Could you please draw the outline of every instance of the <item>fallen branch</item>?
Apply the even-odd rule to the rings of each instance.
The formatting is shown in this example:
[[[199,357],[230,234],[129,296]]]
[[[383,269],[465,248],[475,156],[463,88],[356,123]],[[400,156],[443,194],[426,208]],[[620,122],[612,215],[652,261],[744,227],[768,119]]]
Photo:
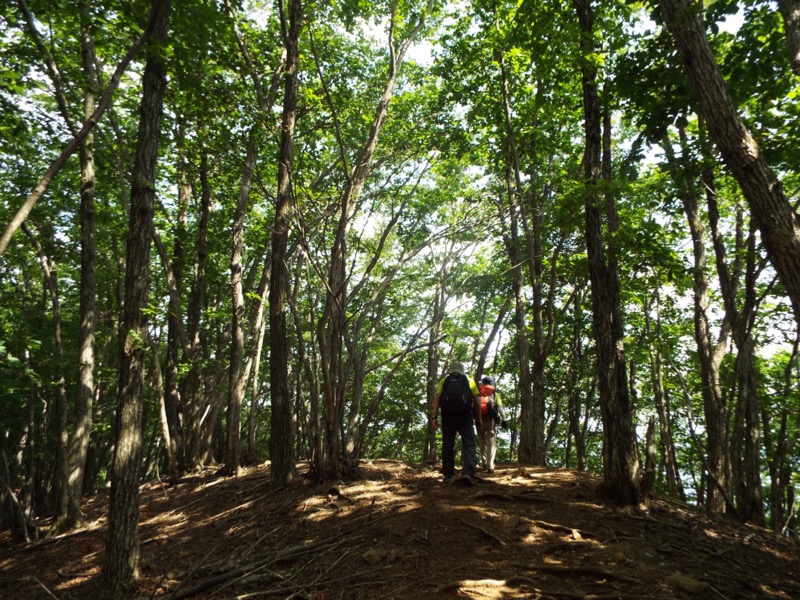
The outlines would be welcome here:
[[[533,502],[549,504],[554,502],[550,499],[538,496],[536,497],[524,494],[512,494],[495,491],[486,491],[484,492],[479,492],[473,496],[478,499],[496,499],[510,501],[520,500],[527,502]]]
[[[34,577],[34,581],[52,598],[56,600],[58,600],[57,596],[54,595],[38,578]]]
[[[564,550],[569,551],[573,551],[585,549],[589,547],[593,547],[595,543],[587,541],[576,540],[574,541],[570,541],[553,543],[543,548],[542,553],[545,555]]]
[[[477,530],[481,532],[488,537],[493,539],[503,546],[508,545],[502,539],[483,528],[479,526],[472,524],[460,517],[457,517],[460,521],[469,527]]]
[[[332,584],[348,580],[363,575],[372,575],[377,572],[383,571],[391,567],[391,565],[385,565],[380,567],[357,573],[353,573],[329,580],[318,581],[306,584],[298,584],[280,587],[253,593],[235,596],[238,599],[243,599],[261,596],[265,597],[270,596],[283,596],[292,593],[286,597],[298,597],[298,592],[304,591],[308,588],[325,588]],[[371,579],[364,584],[375,585],[375,580]]]
[[[515,576],[505,581],[507,586],[512,586],[518,583],[530,588],[535,593],[543,597],[565,598],[569,599],[584,600],[587,598],[594,600],[624,600],[627,596],[618,593],[598,594],[575,593],[552,590],[545,590],[538,587],[533,579],[522,576]]]
[[[178,588],[169,596],[170,600],[177,600],[197,594],[209,588],[218,586],[231,580],[251,575],[274,564],[294,559],[314,551],[328,551],[341,545],[345,540],[341,539],[336,542],[318,542],[294,546],[254,562],[230,570],[208,579],[191,588],[183,589]]]
[[[543,571],[560,574],[566,574],[570,575],[581,574],[602,578],[608,578],[638,585],[644,585],[641,581],[616,573],[595,567],[587,566],[563,566],[547,564],[512,563],[517,567],[523,570],[536,571]]]
[[[597,540],[598,536],[590,532],[586,532],[575,528],[558,524],[554,524],[538,520],[529,519],[525,518],[523,522],[534,525],[543,529],[547,529],[553,531],[566,532],[575,535],[576,533],[582,537],[595,538]]]

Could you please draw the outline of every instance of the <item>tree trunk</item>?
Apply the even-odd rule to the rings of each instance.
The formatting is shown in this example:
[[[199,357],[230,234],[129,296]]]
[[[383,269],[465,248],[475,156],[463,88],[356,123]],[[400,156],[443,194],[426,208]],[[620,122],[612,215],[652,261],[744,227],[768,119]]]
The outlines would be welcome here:
[[[170,309],[167,318],[167,352],[164,382],[164,408],[168,438],[166,450],[166,468],[169,479],[175,483],[186,468],[186,454],[184,428],[182,417],[183,408],[180,387],[179,368],[182,353],[185,357],[190,349],[188,334],[186,340],[181,340],[181,331],[185,328],[179,317],[179,312]],[[178,186],[178,212],[173,247],[173,253],[170,262],[176,289],[179,294],[183,288],[185,269],[185,249],[187,214],[192,192],[192,187],[189,178],[187,161],[183,149],[184,137],[182,126],[179,131]]]
[[[435,392],[439,377],[439,348],[438,344],[444,319],[444,309],[446,302],[446,295],[445,282],[450,260],[449,250],[441,262],[442,263],[436,278],[436,287],[434,291],[433,307],[426,354],[427,361],[425,395],[426,403],[427,430],[424,457],[425,461],[436,461],[438,456],[438,448],[436,442],[436,431],[431,428],[430,416],[432,411]]]
[[[713,170],[709,168],[702,173],[703,186],[705,190],[710,226],[726,320],[726,330],[730,329],[738,351],[735,362],[736,400],[733,423],[733,430],[726,441],[729,445],[726,451],[732,469],[731,488],[736,491],[738,517],[763,526],[764,520],[759,452],[760,444],[760,426],[754,367],[754,350],[753,329],[759,304],[755,287],[758,274],[763,268],[756,249],[756,238],[752,220],[749,234],[745,237],[743,208],[739,207],[737,214],[733,267],[729,267],[715,188]],[[742,279],[744,284],[744,302],[739,306],[737,299]],[[719,341],[719,346],[727,346],[727,335]],[[719,347],[720,360],[724,349]]]
[[[503,229],[503,239],[511,266],[512,286],[515,302],[514,322],[515,326],[515,344],[517,359],[519,363],[519,383],[520,425],[518,449],[518,461],[524,464],[535,464],[534,437],[535,409],[533,405],[531,376],[527,330],[527,308],[523,285],[522,265],[517,208],[513,200],[512,193],[509,188],[507,206],[509,219],[507,224],[502,218],[505,211],[500,212]]]
[[[800,0],[778,0],[779,9],[784,21],[784,28],[786,36],[787,51],[791,67],[795,75],[800,76]]]
[[[796,318],[800,321],[800,218],[787,197],[781,183],[767,163],[756,142],[746,129],[728,92],[705,34],[699,3],[688,0],[660,0],[665,20],[684,62],[686,70],[701,112],[707,121],[710,133],[730,171],[739,184],[751,210],[751,216],[760,231],[768,255],[792,303]]]
[[[293,199],[291,181],[298,97],[299,38],[304,18],[301,0],[290,0],[288,14],[284,12],[283,5],[280,17],[284,45],[286,52],[285,82],[280,147],[278,159],[278,183],[275,222],[272,230],[271,251],[271,279],[269,295],[270,351],[270,379],[272,412],[271,421],[270,453],[272,482],[274,486],[285,485],[293,476],[294,470],[290,391],[289,386],[289,348],[286,323],[286,302],[290,288],[287,250]]]
[[[602,174],[601,155],[601,116],[596,79],[597,71],[590,58],[594,53],[594,19],[590,0],[573,0],[581,30],[581,68],[585,121],[586,148],[584,156],[585,184],[586,239],[591,287],[594,329],[598,360],[598,377],[603,429],[604,485],[611,499],[622,505],[636,504],[640,499],[639,478],[639,464],[632,410],[628,391],[623,344],[623,326],[621,321],[618,274],[614,268],[613,251],[607,264],[604,250],[601,211],[602,202],[597,186]]]
[[[527,250],[526,259],[530,275],[532,298],[530,309],[533,326],[532,330],[533,338],[532,343],[534,351],[533,362],[529,367],[531,388],[530,403],[522,412],[520,454],[521,460],[529,464],[541,466],[545,465],[545,384],[544,377],[547,355],[543,324],[541,236],[540,219],[536,204],[537,195],[535,191],[530,191],[532,215],[529,215],[523,193],[515,133],[513,127],[508,75],[501,55],[500,63],[501,85],[503,100],[509,162],[507,167],[513,174],[513,190],[510,194],[511,199],[517,199],[522,227],[524,231]],[[517,250],[518,258],[522,260],[522,252]],[[527,327],[521,331],[527,335]],[[526,339],[526,344],[530,349],[530,344]]]
[[[568,420],[568,441],[566,466],[570,466],[570,444],[574,442],[575,456],[575,468],[579,471],[585,471],[587,467],[586,436],[585,418],[582,422],[582,414],[587,414],[594,387],[592,382],[591,389],[584,391],[583,381],[585,377],[585,359],[583,327],[584,320],[582,306],[585,299],[585,290],[582,286],[573,297],[574,313],[572,320],[572,335],[568,357],[567,376],[568,400],[567,410]],[[586,401],[581,403],[581,393],[585,393]]]
[[[326,276],[326,294],[324,306],[317,328],[317,338],[320,350],[320,364],[322,372],[325,440],[323,461],[316,466],[322,470],[316,474],[324,479],[337,478],[341,471],[342,439],[342,426],[346,405],[347,375],[347,341],[348,279],[347,275],[348,249],[348,232],[362,191],[372,168],[372,162],[380,134],[385,124],[399,71],[407,51],[424,25],[432,4],[429,0],[418,21],[399,47],[395,47],[395,13],[396,5],[392,5],[391,21],[389,40],[389,71],[385,85],[378,102],[368,135],[359,151],[354,164],[346,173],[346,180],[339,208],[339,215]],[[344,155],[343,143],[340,137],[339,142]]]
[[[48,412],[51,416],[49,426],[54,429],[55,449],[54,457],[55,461],[52,479],[52,498],[54,502],[56,520],[55,531],[63,531],[67,519],[69,480],[68,446],[69,438],[67,420],[67,401],[64,375],[62,369],[58,369],[58,374],[55,383],[55,397]],[[61,310],[57,282],[57,275],[54,263],[46,253],[40,242],[23,222],[21,227],[34,246],[42,267],[44,281],[52,309],[54,343],[57,364],[62,363],[64,356],[62,334]]]
[[[75,404],[75,420],[69,450],[69,470],[67,523],[78,523],[82,517],[81,500],[86,461],[92,423],[92,404],[94,393],[94,357],[96,264],[95,223],[95,184],[93,142],[94,134],[90,131],[81,146],[80,156],[81,168],[81,268],[80,301],[79,359],[77,390]],[[84,74],[89,82],[94,82],[94,47],[91,37],[89,7],[84,1],[81,6],[81,42]],[[84,95],[84,115],[87,119],[94,111],[94,90],[88,90]]]
[[[701,394],[703,401],[707,443],[706,451],[707,457],[706,463],[710,477],[716,484],[709,487],[706,502],[707,509],[712,512],[726,512],[725,494],[730,491],[730,458],[728,454],[728,417],[721,385],[719,370],[726,346],[728,324],[723,322],[718,342],[714,344],[707,313],[709,306],[707,270],[707,257],[705,245],[705,228],[700,215],[697,188],[687,170],[679,167],[670,141],[666,138],[662,144],[682,201],[692,241],[694,263],[692,271],[693,278],[694,332],[701,378]],[[682,128],[679,132],[684,156],[689,154],[685,132]]]
[[[153,226],[153,205],[156,187],[156,166],[163,109],[163,99],[167,81],[163,53],[167,38],[170,0],[154,0],[153,7],[158,10],[158,19],[143,76],[140,120],[132,179],[130,216],[126,250],[125,299],[120,330],[120,354],[117,414],[115,432],[115,450],[112,465],[106,553],[101,575],[102,587],[112,597],[120,597],[138,577],[140,548],[138,526],[139,504],[139,479],[142,451],[142,437],[141,424],[147,327],[149,260]]]
[[[663,359],[661,351],[661,315],[660,292],[658,286],[651,301],[656,305],[647,307],[644,313],[647,333],[651,335],[654,341],[649,344],[651,383],[654,393],[654,404],[657,411],[660,443],[661,460],[665,468],[665,475],[669,497],[677,499],[685,500],[683,488],[681,483],[671,425],[671,415],[666,391],[664,386],[663,365]],[[651,330],[650,313],[655,313],[655,329]]]
[[[181,398],[184,409],[184,457],[183,464],[186,469],[196,468],[202,464],[201,453],[202,424],[204,413],[201,403],[202,377],[201,364],[203,341],[201,337],[201,328],[202,312],[205,299],[205,278],[207,259],[207,241],[211,204],[211,187],[209,181],[209,169],[207,152],[203,147],[202,151],[200,171],[201,197],[200,201],[201,209],[194,252],[193,278],[187,312],[187,326],[189,342],[189,352],[185,359],[189,369],[181,391]]]
[[[226,442],[224,464],[224,473],[231,475],[239,474],[241,465],[241,413],[247,380],[244,368],[245,322],[245,310],[242,277],[242,259],[244,240],[244,225],[257,151],[255,137],[257,125],[250,133],[239,193],[233,223],[233,233],[231,263],[231,289],[232,297],[231,348],[230,352]]]
[[[733,459],[733,486],[736,492],[738,517],[742,520],[761,526],[765,526],[760,461],[761,437],[755,376],[754,355],[754,342],[749,334],[744,344],[738,347],[739,351],[736,361],[735,371],[737,390],[736,408],[734,412],[733,427],[731,438],[731,455]]]

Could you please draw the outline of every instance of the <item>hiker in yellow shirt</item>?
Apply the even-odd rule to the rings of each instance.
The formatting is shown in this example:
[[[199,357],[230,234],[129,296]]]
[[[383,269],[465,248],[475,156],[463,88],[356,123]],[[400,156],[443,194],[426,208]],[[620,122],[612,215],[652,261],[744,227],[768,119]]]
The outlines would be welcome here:
[[[442,418],[442,471],[445,483],[452,483],[455,479],[455,438],[457,433],[461,436],[462,448],[462,476],[458,481],[472,486],[477,462],[474,422],[476,427],[480,427],[482,423],[479,400],[479,391],[474,380],[466,375],[462,364],[456,362],[449,366],[446,375],[439,380],[434,399],[431,420],[432,430],[438,428],[438,411],[441,406]]]

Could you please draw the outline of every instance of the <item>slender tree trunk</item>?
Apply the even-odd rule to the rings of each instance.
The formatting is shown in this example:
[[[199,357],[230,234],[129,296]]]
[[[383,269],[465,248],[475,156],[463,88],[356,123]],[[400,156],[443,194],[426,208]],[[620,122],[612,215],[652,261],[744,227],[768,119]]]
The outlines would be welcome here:
[[[705,506],[712,512],[726,512],[725,494],[730,488],[730,459],[728,455],[728,416],[720,380],[719,370],[727,339],[727,323],[721,327],[720,338],[715,348],[707,313],[709,308],[705,230],[700,214],[697,189],[689,175],[678,165],[670,141],[665,139],[662,145],[682,200],[692,241],[694,264],[693,273],[694,332],[702,383],[701,388],[706,428],[707,448],[706,464],[711,478],[716,484],[709,487]],[[685,133],[681,128],[679,133],[684,154],[688,151]]]
[[[623,344],[623,328],[621,320],[618,275],[615,269],[613,251],[608,262],[605,255],[602,231],[602,202],[597,186],[602,177],[601,152],[601,112],[598,97],[597,70],[589,58],[594,54],[594,18],[590,0],[573,0],[581,30],[581,49],[583,56],[581,63],[585,121],[586,147],[584,156],[585,184],[586,241],[589,262],[594,326],[598,360],[598,376],[603,427],[604,484],[611,498],[619,504],[626,505],[637,503],[640,497],[639,480],[639,464],[631,403],[628,391]]]
[[[63,369],[59,369],[55,385],[55,395],[50,412],[52,416],[50,424],[55,432],[55,460],[52,483],[52,496],[55,506],[56,523],[55,531],[61,531],[67,518],[69,481],[68,446],[69,438],[67,420],[67,399]],[[39,241],[23,222],[21,227],[34,245],[42,267],[44,282],[52,308],[54,343],[57,363],[62,363],[64,358],[60,301],[57,284],[57,273],[53,262],[47,254]]]
[[[671,418],[667,394],[664,386],[663,365],[663,359],[661,351],[661,315],[660,292],[657,286],[652,301],[656,305],[648,308],[644,313],[647,330],[651,334],[655,341],[649,344],[650,367],[652,386],[654,393],[654,404],[657,412],[660,442],[661,459],[665,468],[665,475],[669,496],[676,499],[685,500],[680,478],[672,433]],[[650,314],[655,312],[655,328],[651,331]]]
[[[80,157],[81,169],[81,263],[79,352],[79,362],[74,425],[69,451],[68,502],[67,523],[78,523],[82,517],[81,506],[86,460],[92,424],[92,405],[94,394],[94,355],[96,266],[95,219],[95,184],[93,142],[94,134],[90,131],[81,146]],[[94,82],[94,48],[91,36],[89,6],[84,1],[81,6],[81,42],[84,74],[89,82]],[[94,111],[94,90],[87,90],[84,96],[84,117],[88,118]]]
[[[120,597],[138,577],[140,552],[138,524],[139,506],[139,480],[142,452],[142,438],[141,425],[147,328],[149,261],[153,227],[153,205],[156,187],[156,166],[163,109],[163,99],[167,81],[163,53],[167,38],[170,2],[155,0],[153,6],[160,8],[156,27],[144,72],[138,136],[132,180],[130,214],[126,253],[125,298],[120,331],[120,362],[114,458],[112,462],[107,544],[101,579],[102,587],[110,597]]]
[[[309,421],[308,426],[308,451],[309,461],[313,470],[318,471],[317,466],[322,459],[323,453],[323,434],[319,372],[319,361],[313,345],[306,345],[305,340],[306,333],[314,331],[316,326],[314,321],[316,317],[313,307],[318,305],[315,295],[316,291],[313,286],[309,285],[304,286],[309,296],[307,303],[309,313],[304,319],[298,308],[297,298],[300,286],[300,275],[306,262],[306,257],[304,253],[296,263],[296,273],[295,290],[293,294],[294,301],[290,305],[292,313],[297,341],[297,359],[303,370],[298,369],[298,381],[304,374],[308,396]],[[299,390],[297,395],[298,401],[303,397]],[[311,281],[311,277],[306,277],[306,283]]]
[[[750,208],[752,218],[760,231],[768,255],[792,303],[796,318],[800,321],[800,217],[789,201],[781,183],[767,163],[756,142],[746,129],[729,94],[705,34],[700,4],[689,0],[660,0],[665,20],[686,67],[686,71],[702,114],[708,122],[709,131],[730,171],[739,184]]]
[[[533,405],[529,347],[527,335],[527,305],[524,293],[524,281],[522,273],[522,255],[520,247],[519,229],[517,209],[509,188],[508,195],[508,223],[503,220],[503,237],[510,263],[512,276],[512,286],[515,302],[514,322],[515,326],[515,344],[517,359],[519,363],[519,380],[520,426],[518,449],[518,459],[520,463],[535,464],[534,422],[536,409]]]
[[[544,376],[546,357],[543,329],[541,274],[542,270],[540,230],[535,211],[535,199],[530,200],[535,214],[529,216],[523,193],[515,133],[513,126],[508,74],[502,56],[500,62],[501,87],[502,91],[509,162],[508,168],[513,174],[513,190],[509,197],[517,200],[527,248],[526,259],[529,269],[533,296],[530,309],[533,326],[533,339],[534,357],[533,364],[529,367],[531,389],[530,404],[522,413],[521,428],[520,460],[533,465],[545,465],[545,387]],[[517,250],[518,258],[522,260],[522,251]],[[521,330],[527,337],[527,328]],[[535,197],[535,192],[531,192],[531,196]],[[526,345],[531,346],[530,342],[526,341]]]
[[[736,493],[738,515],[740,519],[761,526],[766,525],[763,503],[760,454],[761,446],[761,436],[755,376],[754,357],[754,342],[749,335],[746,341],[739,349],[736,362],[737,400],[733,423],[731,439],[734,473],[733,482]]]
[[[247,426],[247,443],[243,462],[248,465],[255,464],[257,460],[256,438],[259,408],[259,393],[260,377],[259,379],[262,352],[266,331],[266,327],[262,321],[254,333],[253,344],[248,362],[250,366],[245,370],[253,372],[250,380],[250,399]]]
[[[481,375],[487,372],[486,360],[492,344],[496,341],[506,319],[510,305],[510,297],[507,296],[494,321],[490,332],[486,338],[477,358],[476,365],[476,374]]]
[[[20,500],[28,516],[36,513],[36,501],[37,461],[36,457],[39,453],[36,422],[36,409],[37,397],[35,381],[31,380],[29,384],[26,405],[25,430],[23,451],[24,453],[25,477],[22,483],[22,489]],[[31,368],[29,348],[24,349],[24,359],[26,368]]]
[[[256,125],[249,135],[247,154],[244,165],[241,183],[233,223],[233,233],[231,263],[232,318],[231,329],[231,345],[230,356],[227,416],[227,428],[224,472],[231,475],[239,473],[241,464],[241,412],[247,380],[244,371],[245,321],[245,309],[242,276],[242,259],[244,240],[244,225],[254,167],[257,155],[256,140]]]
[[[702,172],[703,187],[705,191],[711,232],[721,293],[725,310],[725,331],[730,330],[738,351],[735,362],[736,400],[732,430],[726,441],[729,445],[726,450],[731,469],[730,487],[736,492],[738,517],[762,525],[765,521],[763,505],[759,455],[760,451],[760,426],[755,378],[753,329],[759,302],[756,297],[756,279],[764,264],[757,265],[756,237],[752,221],[749,234],[745,237],[743,207],[738,207],[737,216],[733,267],[729,267],[715,188],[713,170],[709,168]],[[737,299],[738,291],[741,287],[740,280],[744,281],[744,300],[740,307]],[[718,342],[720,346],[727,346],[727,335]],[[720,347],[718,364],[724,350]]]
[[[289,379],[289,348],[286,323],[286,302],[290,288],[287,251],[293,200],[291,185],[292,181],[294,139],[297,116],[299,51],[299,38],[304,18],[301,0],[289,0],[288,13],[281,1],[281,25],[283,41],[286,52],[285,82],[280,147],[278,159],[278,184],[275,223],[272,230],[271,251],[272,264],[269,297],[270,349],[270,377],[272,410],[271,421],[270,453],[273,486],[285,485],[294,475],[294,466]]]
[[[572,336],[567,371],[568,404],[567,408],[569,437],[568,444],[569,449],[570,440],[574,442],[575,454],[575,468],[580,471],[585,471],[587,467],[586,436],[585,425],[581,418],[590,400],[592,394],[590,390],[586,390],[583,381],[585,377],[585,359],[583,327],[584,320],[582,305],[585,300],[585,292],[582,287],[573,297],[574,314],[572,318]],[[581,402],[581,394],[586,395],[586,402]],[[567,467],[570,464],[568,453]]]
[[[182,342],[181,333],[184,324],[180,322],[180,313],[170,309],[167,318],[167,352],[164,382],[164,409],[168,433],[166,452],[166,470],[171,481],[176,482],[186,467],[185,459],[186,455],[184,428],[181,414],[183,409],[180,388],[179,368],[182,353],[186,355],[190,347],[188,338]],[[178,198],[179,202],[172,256],[170,263],[178,294],[183,288],[185,269],[185,249],[187,214],[192,192],[192,186],[189,180],[188,167],[183,149],[184,135],[180,127],[180,147],[178,165]]]
[[[784,21],[784,27],[786,38],[787,51],[791,67],[795,75],[800,76],[800,0],[778,0],[779,9]]]
[[[426,461],[436,461],[438,456],[438,447],[436,443],[436,432],[431,428],[429,419],[432,411],[435,392],[439,377],[439,347],[438,342],[442,328],[444,316],[444,309],[447,299],[445,284],[450,258],[449,250],[441,262],[441,266],[436,279],[436,287],[434,291],[433,307],[426,354],[427,362],[425,391],[426,405],[426,414],[428,421],[425,448],[423,455]]]
[[[211,187],[209,181],[209,169],[207,151],[203,148],[200,169],[201,197],[200,202],[201,207],[194,252],[193,278],[187,313],[187,325],[189,341],[189,352],[186,358],[189,370],[181,393],[184,410],[184,465],[185,469],[196,468],[201,465],[202,427],[204,412],[201,401],[202,381],[201,359],[202,355],[201,323],[203,306],[205,301],[205,278],[207,259],[207,241],[211,203]]]

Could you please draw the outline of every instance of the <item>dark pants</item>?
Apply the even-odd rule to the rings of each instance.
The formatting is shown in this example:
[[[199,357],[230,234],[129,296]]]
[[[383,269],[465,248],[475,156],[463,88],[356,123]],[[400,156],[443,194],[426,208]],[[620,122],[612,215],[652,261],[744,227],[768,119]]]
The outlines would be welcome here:
[[[462,450],[462,475],[470,477],[474,476],[477,464],[476,441],[472,415],[468,412],[451,414],[442,412],[442,472],[445,477],[453,477],[455,473],[455,438],[457,433],[461,436]]]

